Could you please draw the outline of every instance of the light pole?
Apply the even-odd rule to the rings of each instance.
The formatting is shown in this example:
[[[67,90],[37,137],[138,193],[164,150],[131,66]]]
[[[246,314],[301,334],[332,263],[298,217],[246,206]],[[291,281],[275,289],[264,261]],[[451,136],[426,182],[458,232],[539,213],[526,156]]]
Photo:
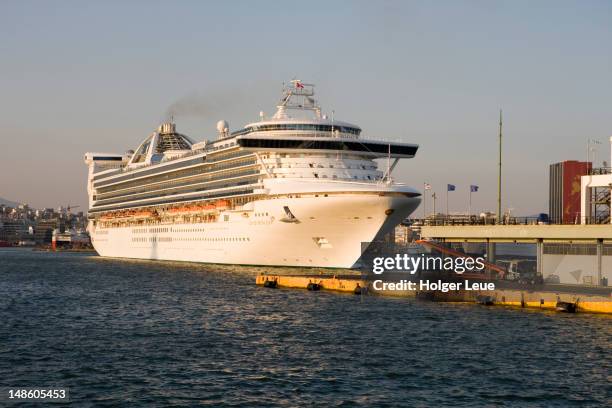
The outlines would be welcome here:
[[[501,203],[502,181],[502,111],[500,108],[499,121],[499,151],[498,174],[498,198],[497,196],[498,205],[497,216],[498,224],[501,224],[502,218],[501,210],[502,206]]]
[[[472,188],[470,185],[469,198],[468,214],[468,218],[471,218],[471,214],[472,198]]]
[[[432,195],[433,203],[433,214],[435,220],[436,214],[436,195],[435,191]]]
[[[426,218],[426,202],[427,188],[427,183],[423,183],[424,187],[423,200],[423,220],[427,219]]]

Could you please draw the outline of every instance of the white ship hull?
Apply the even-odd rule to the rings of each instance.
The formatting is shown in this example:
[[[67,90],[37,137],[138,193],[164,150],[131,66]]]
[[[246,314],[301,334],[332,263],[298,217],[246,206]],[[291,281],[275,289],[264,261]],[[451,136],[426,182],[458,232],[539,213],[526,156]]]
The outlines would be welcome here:
[[[229,264],[351,268],[361,255],[362,242],[371,242],[377,235],[389,232],[418,206],[420,199],[397,194],[375,194],[371,192],[313,197],[258,200],[250,211],[224,211],[216,222],[191,224],[162,224],[137,227],[99,228],[90,225],[90,231],[95,249],[101,256],[110,257]],[[284,210],[286,205],[297,219],[288,221]]]

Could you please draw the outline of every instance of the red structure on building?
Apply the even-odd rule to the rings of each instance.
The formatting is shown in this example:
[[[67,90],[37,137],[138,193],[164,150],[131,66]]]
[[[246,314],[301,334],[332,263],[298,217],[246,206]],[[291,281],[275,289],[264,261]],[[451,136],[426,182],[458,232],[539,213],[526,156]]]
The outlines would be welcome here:
[[[549,218],[552,223],[562,224],[571,224],[580,223],[581,199],[581,176],[588,175],[592,168],[592,163],[571,160],[552,164],[550,166],[549,203]]]

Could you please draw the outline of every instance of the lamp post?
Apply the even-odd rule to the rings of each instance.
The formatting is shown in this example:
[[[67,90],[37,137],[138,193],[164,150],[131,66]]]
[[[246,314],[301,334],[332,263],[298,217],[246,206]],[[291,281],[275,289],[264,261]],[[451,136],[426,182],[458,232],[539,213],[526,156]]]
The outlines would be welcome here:
[[[424,184],[423,205],[423,220],[427,219],[426,218],[426,203],[427,187],[427,183],[422,183]]]
[[[434,220],[436,217],[436,194],[435,191],[432,195],[433,203],[433,212]]]
[[[499,121],[499,150],[498,173],[498,195],[497,200],[498,204],[497,215],[497,220],[498,224],[501,224],[502,220],[501,208],[502,208],[501,202],[502,182],[502,111],[500,108]]]

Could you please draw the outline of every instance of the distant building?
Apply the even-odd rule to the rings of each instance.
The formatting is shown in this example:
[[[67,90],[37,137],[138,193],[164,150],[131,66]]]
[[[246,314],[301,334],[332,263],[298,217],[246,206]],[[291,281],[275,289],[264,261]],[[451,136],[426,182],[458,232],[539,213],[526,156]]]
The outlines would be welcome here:
[[[0,203],[0,243],[4,244],[7,243],[15,245],[46,245],[51,243],[53,231],[57,229],[59,233],[63,233],[67,230],[74,230],[76,236],[79,240],[79,246],[83,243],[79,233],[85,229],[87,221],[87,217],[81,211],[77,214],[73,214],[68,211],[61,213],[54,212],[53,208],[40,210],[30,208],[27,204],[21,204],[14,208]]]
[[[27,231],[26,227],[23,221],[19,220],[15,221],[11,220],[6,220],[0,223],[0,241],[4,241],[15,244],[20,240],[23,235],[26,235]]]
[[[550,166],[549,189],[549,217],[551,223],[560,224],[569,224],[580,223],[581,217],[581,177],[590,173],[592,166],[592,162],[584,162],[571,160],[552,164]]]
[[[43,220],[39,221],[35,228],[34,239],[37,244],[50,244],[52,240],[53,230],[58,229],[60,233],[65,232],[65,225],[63,220],[57,219],[51,219],[49,220]]]

